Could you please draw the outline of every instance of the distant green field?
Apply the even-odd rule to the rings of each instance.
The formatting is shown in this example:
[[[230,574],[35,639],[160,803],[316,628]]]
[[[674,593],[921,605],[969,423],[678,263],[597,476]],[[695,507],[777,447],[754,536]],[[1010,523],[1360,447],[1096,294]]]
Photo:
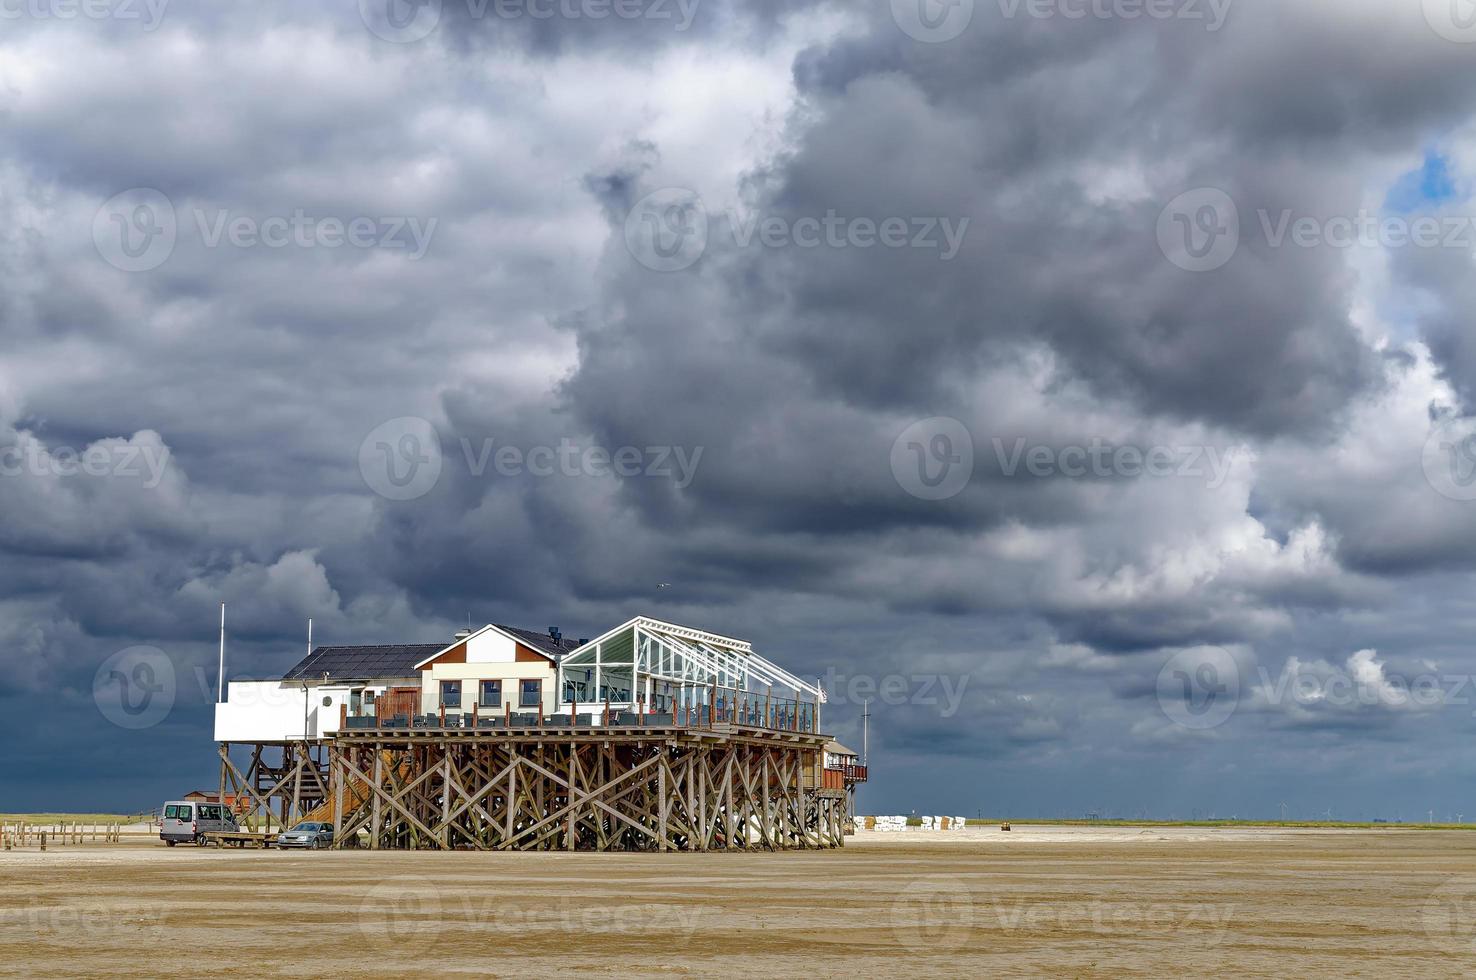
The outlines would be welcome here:
[[[7,822],[22,821],[33,824],[57,824],[61,822],[87,824],[127,823],[148,818],[144,815],[92,814],[58,813],[0,813],[0,821]]]
[[[1476,830],[1476,823],[1377,823],[1370,821],[1340,821],[1314,820],[1310,821],[1250,820],[1144,820],[1112,819],[1093,820],[1081,819],[1024,819],[1010,818],[1012,823],[1023,825],[1148,827],[1246,827],[1313,828],[1388,829],[1443,829]],[[1003,818],[966,818],[966,826],[997,826],[1003,822]],[[921,817],[908,817],[908,826],[921,826]]]

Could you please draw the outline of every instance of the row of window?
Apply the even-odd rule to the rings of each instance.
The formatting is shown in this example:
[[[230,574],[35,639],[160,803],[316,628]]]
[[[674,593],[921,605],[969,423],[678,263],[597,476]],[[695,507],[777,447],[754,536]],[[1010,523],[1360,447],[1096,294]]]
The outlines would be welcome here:
[[[185,821],[192,821],[196,819],[192,804],[167,805],[163,813],[164,818]],[[219,820],[224,819],[224,812],[221,806],[217,804],[198,804],[199,814],[199,820]]]
[[[483,708],[502,708],[502,680],[480,680],[478,704]],[[542,679],[524,679],[519,681],[518,707],[536,707],[542,702]],[[440,702],[445,708],[454,709],[462,707],[462,680],[441,680],[440,685]]]
[[[599,698],[592,697],[593,685],[585,682],[566,682],[563,693],[565,701],[601,701],[630,702],[632,698],[630,689],[604,684],[599,685]],[[672,699],[666,696],[665,701],[669,703]],[[664,696],[657,695],[658,700]]]

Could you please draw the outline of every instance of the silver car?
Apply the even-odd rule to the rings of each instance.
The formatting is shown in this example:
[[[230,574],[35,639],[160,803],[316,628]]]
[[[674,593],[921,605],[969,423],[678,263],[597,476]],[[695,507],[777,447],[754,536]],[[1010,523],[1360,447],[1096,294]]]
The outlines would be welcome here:
[[[294,847],[320,849],[331,847],[333,840],[333,825],[329,823],[313,822],[303,822],[277,835],[276,842],[278,847],[284,849]]]

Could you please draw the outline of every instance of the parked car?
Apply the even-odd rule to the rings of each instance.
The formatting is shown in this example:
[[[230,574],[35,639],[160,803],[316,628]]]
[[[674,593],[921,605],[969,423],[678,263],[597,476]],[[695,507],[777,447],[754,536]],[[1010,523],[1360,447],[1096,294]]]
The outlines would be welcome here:
[[[172,847],[179,843],[191,843],[204,846],[206,832],[239,832],[239,826],[229,807],[219,804],[184,801],[170,801],[163,806],[160,839]]]
[[[332,824],[319,822],[301,822],[288,830],[281,832],[276,839],[277,845],[283,849],[294,847],[321,849],[329,847],[333,844],[334,829]]]

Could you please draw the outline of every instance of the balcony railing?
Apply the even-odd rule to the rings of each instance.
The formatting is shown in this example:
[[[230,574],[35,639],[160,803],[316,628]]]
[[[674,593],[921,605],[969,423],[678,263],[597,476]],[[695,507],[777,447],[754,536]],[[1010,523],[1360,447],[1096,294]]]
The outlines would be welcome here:
[[[499,709],[473,704],[470,710],[439,708],[436,712],[423,714],[416,711],[386,711],[383,703],[353,713],[347,704],[340,707],[340,730],[416,729],[448,730],[461,729],[494,730],[499,728],[662,727],[709,729],[721,724],[776,731],[816,733],[818,720],[815,704],[730,688],[711,687],[684,691],[685,704],[665,703],[657,707],[636,703],[564,703],[557,712],[547,714],[542,706],[515,709],[507,702]]]
[[[867,782],[867,767],[862,765],[844,764],[842,765],[827,765],[824,769],[824,785],[828,788],[842,788],[847,783]]]

